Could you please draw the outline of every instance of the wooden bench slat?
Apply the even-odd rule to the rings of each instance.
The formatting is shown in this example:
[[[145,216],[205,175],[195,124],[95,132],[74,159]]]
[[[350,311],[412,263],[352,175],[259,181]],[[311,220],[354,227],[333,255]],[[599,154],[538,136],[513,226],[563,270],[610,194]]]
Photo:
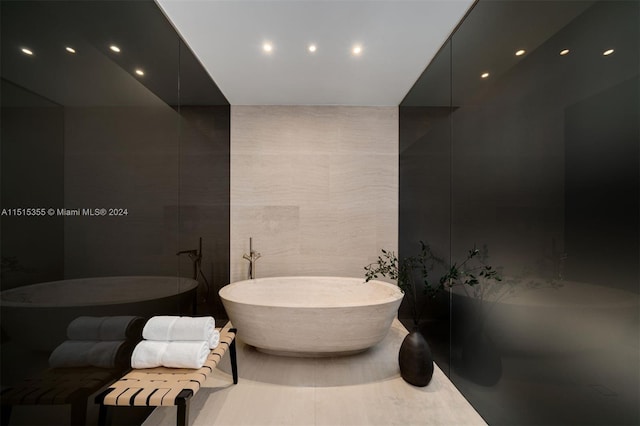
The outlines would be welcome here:
[[[131,401],[134,406],[147,406],[148,404],[148,399],[151,394],[155,391],[155,389],[149,388],[142,388],[141,392],[138,393],[133,401]]]
[[[172,406],[176,405],[176,397],[185,389],[173,387],[175,388],[171,388],[169,392],[163,397],[161,405],[164,406]]]
[[[151,395],[148,399],[148,406],[160,406],[162,405],[162,401],[164,397],[170,390],[169,388],[157,388]]]
[[[138,387],[131,387],[126,390],[119,395],[116,401],[119,405],[129,405],[130,401],[135,394],[139,392],[142,389]]]
[[[117,399],[120,394],[125,391],[127,390],[125,389],[114,389],[116,390],[112,391],[105,395],[103,403],[105,405],[117,405]]]

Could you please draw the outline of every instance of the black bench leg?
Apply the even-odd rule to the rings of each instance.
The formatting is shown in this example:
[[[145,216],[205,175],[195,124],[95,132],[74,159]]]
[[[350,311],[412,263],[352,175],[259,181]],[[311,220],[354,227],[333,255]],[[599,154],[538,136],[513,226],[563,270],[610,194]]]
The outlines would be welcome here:
[[[178,401],[177,408],[177,426],[189,426],[189,412],[190,398],[187,399],[185,399]]]
[[[230,358],[232,370],[233,380],[234,384],[238,383],[237,357],[236,352],[236,344],[235,337],[230,344],[229,348],[230,354]]]
[[[11,416],[12,406],[10,405],[2,405],[0,409],[1,425],[4,426],[8,425]]]
[[[101,404],[100,404],[99,408],[98,423],[99,426],[107,426],[111,425],[112,421],[112,411],[113,411],[112,407]]]

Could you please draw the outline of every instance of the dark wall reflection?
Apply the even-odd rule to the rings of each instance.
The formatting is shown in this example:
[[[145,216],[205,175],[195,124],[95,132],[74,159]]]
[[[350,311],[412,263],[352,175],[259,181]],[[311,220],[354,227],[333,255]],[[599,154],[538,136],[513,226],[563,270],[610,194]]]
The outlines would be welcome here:
[[[450,295],[450,322],[436,321],[428,314],[425,334],[431,338],[445,370],[489,424],[638,424],[639,364],[639,178],[639,3],[634,1],[580,2],[507,2],[479,0],[442,50],[432,72],[429,67],[400,106],[401,129],[422,127],[421,136],[401,131],[401,145],[412,149],[401,152],[401,189],[400,248],[407,251],[416,239],[430,240],[434,249],[449,255],[451,263],[460,258],[474,244],[488,246],[488,263],[500,267],[503,282],[471,289],[458,287]],[[451,102],[443,105],[438,82],[450,88]],[[451,341],[437,338],[451,333]]]
[[[85,363],[86,358],[60,359],[57,351],[55,367],[49,358],[55,348],[64,343],[63,349],[93,343],[74,341],[67,327],[77,316],[116,317],[119,323],[161,314],[213,315],[222,321],[226,315],[218,299],[217,290],[229,281],[229,103],[153,1],[4,1],[0,3],[2,24],[2,172],[1,219],[2,289],[2,386],[5,390],[22,383],[27,376],[42,381],[68,374],[77,377],[80,368],[106,368],[105,381],[115,376],[134,340],[111,346],[118,362],[110,364],[101,357],[100,366],[70,365],[75,370],[61,372],[60,366],[75,362]],[[58,411],[14,408],[11,415],[13,423],[69,424],[68,407]],[[196,272],[192,258],[176,255],[181,250],[200,249],[201,261]],[[3,393],[3,417],[9,404],[21,405]],[[37,216],[9,209],[41,208]],[[109,46],[119,46],[116,53]]]
[[[2,79],[0,90],[1,113],[2,169],[2,207],[23,206],[62,205],[64,194],[64,108],[52,101]],[[1,220],[2,249],[2,288],[7,289],[22,285],[63,278],[64,254],[63,217],[10,215],[17,212],[8,212]]]
[[[171,214],[177,214],[178,220],[176,229],[181,250],[197,248],[201,237],[203,258],[198,278],[203,284],[199,290],[199,312],[212,314],[217,318],[225,318],[226,314],[218,295],[218,290],[229,282],[229,252],[230,194],[229,187],[230,165],[230,106],[214,106],[184,105],[180,107],[181,120],[180,125],[180,157],[179,204],[178,209],[170,209]],[[189,276],[193,275],[193,263],[187,257],[180,257],[180,276]]]

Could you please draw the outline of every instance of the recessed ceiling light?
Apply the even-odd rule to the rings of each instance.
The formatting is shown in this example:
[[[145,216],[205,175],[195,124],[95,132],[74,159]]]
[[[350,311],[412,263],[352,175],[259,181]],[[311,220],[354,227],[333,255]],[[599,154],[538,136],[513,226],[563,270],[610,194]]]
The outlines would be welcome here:
[[[33,51],[29,50],[31,49],[25,48],[21,48],[21,50],[24,54],[29,55],[33,55]]]
[[[316,45],[314,44],[310,44],[308,47],[308,51],[312,53],[316,51],[317,49]]]
[[[144,71],[140,69],[136,69],[135,72],[137,75],[142,76],[144,75]]]
[[[74,48],[70,47],[66,47],[65,50],[70,53],[75,55],[76,51]]]
[[[362,52],[362,47],[359,45],[355,45],[352,50],[352,53],[355,55],[360,55]]]
[[[523,49],[521,49],[515,52],[516,57],[517,56],[521,56],[525,54],[527,52]]]
[[[491,75],[487,72],[486,72],[482,74],[481,73],[481,78],[485,79],[489,77]]]
[[[118,46],[114,45],[110,45],[110,50],[112,50],[114,52],[119,53],[121,50]]]
[[[569,49],[565,49],[559,52],[559,54],[563,56],[568,54],[570,51]]]
[[[614,53],[614,49],[609,49],[603,52],[604,57],[605,56],[608,56]]]
[[[264,51],[270,53],[268,52],[272,52],[273,48],[272,44],[268,42],[267,42],[262,45]]]

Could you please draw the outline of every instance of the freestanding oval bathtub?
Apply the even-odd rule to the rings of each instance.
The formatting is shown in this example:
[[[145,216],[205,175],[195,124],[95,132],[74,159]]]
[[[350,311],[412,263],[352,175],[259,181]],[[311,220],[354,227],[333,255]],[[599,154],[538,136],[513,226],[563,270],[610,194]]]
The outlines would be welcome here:
[[[288,356],[330,356],[345,355],[362,351],[380,342],[387,334],[404,295],[397,286],[379,281],[366,282],[361,278],[325,277],[273,277],[235,282],[222,288],[219,294],[231,321],[238,330],[238,336],[245,342],[264,352]]]
[[[149,318],[153,315],[191,313],[198,284],[194,279],[165,276],[123,276],[121,277],[107,277],[72,279],[34,284],[6,290],[0,293],[2,316],[2,329],[13,340],[35,350],[51,351],[66,338],[66,326],[77,316],[100,316],[133,315]]]

